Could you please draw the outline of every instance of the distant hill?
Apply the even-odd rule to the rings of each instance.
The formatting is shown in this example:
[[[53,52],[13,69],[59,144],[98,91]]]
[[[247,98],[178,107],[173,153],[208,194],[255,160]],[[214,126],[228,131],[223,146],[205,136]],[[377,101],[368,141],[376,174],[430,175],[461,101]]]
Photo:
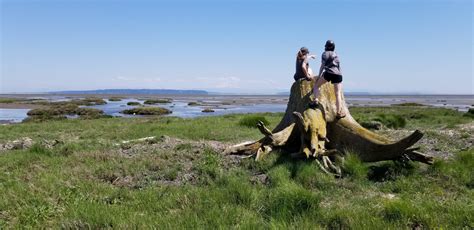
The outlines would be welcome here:
[[[99,90],[85,90],[63,91],[59,91],[49,92],[47,93],[54,94],[163,94],[167,95],[182,94],[203,95],[207,95],[208,93],[207,91],[201,90],[185,90],[163,89],[101,89]]]

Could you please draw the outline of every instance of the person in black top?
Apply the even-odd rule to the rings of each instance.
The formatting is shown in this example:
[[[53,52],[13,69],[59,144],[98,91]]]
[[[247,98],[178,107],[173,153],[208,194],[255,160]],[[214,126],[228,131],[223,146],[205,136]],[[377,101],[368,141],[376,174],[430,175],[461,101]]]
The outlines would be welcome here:
[[[310,80],[312,79],[312,75],[311,71],[309,67],[308,58],[313,58],[314,60],[315,56],[313,55],[309,55],[309,51],[306,47],[302,47],[298,52],[296,58],[296,70],[294,76],[294,80],[296,81],[300,79]]]
[[[343,80],[342,73],[340,67],[340,63],[339,58],[335,51],[335,44],[332,40],[328,40],[325,45],[325,50],[322,55],[321,68],[320,66],[319,76],[316,80],[314,88],[314,101],[311,105],[318,105],[319,103],[318,99],[319,95],[319,90],[320,86],[330,81],[334,86],[336,97],[336,109],[337,113],[336,118],[340,119],[346,116],[345,114],[345,110],[342,105],[342,78]]]

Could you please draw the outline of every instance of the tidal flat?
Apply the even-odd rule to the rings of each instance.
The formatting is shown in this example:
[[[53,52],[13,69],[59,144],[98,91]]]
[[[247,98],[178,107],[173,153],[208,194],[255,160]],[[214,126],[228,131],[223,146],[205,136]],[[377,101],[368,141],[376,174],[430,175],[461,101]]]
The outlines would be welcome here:
[[[134,118],[122,118],[72,119],[22,123],[0,126],[0,194],[0,228],[153,228],[173,229],[196,228],[243,228],[380,229],[433,228],[458,229],[474,227],[474,118],[467,113],[450,109],[419,106],[392,106],[388,107],[351,107],[351,113],[359,122],[372,121],[381,123],[380,129],[373,131],[397,139],[418,128],[426,134],[417,145],[421,151],[435,157],[434,165],[393,161],[373,163],[362,163],[349,152],[343,167],[343,178],[335,178],[320,171],[314,161],[293,159],[283,152],[273,152],[261,161],[222,154],[227,146],[249,140],[257,140],[263,136],[251,123],[264,119],[269,128],[273,128],[281,119],[283,113],[232,114],[191,118],[158,116]]]
[[[71,94],[5,94],[0,96],[0,123],[16,123],[21,122],[28,117],[28,111],[48,107],[55,107],[70,103],[80,106],[101,110],[105,116],[134,117],[133,113],[128,115],[122,111],[143,107],[160,107],[171,111],[170,116],[185,118],[190,118],[208,116],[219,116],[228,114],[274,112],[284,112],[288,101],[288,95],[137,95]],[[447,108],[464,112],[474,108],[474,95],[356,95],[348,94],[345,101],[349,107],[382,107],[415,105],[438,108]],[[71,118],[78,114],[66,114]]]

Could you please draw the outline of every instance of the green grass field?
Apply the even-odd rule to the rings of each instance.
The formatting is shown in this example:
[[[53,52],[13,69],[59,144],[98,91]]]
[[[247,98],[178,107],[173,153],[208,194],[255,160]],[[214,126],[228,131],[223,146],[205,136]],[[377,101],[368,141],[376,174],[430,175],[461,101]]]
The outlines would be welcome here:
[[[88,120],[65,120],[0,126],[0,143],[28,136],[38,143],[44,140],[57,140],[61,143],[49,149],[39,143],[26,150],[12,150],[0,152],[0,228],[144,228],[177,229],[189,228],[212,229],[244,228],[249,229],[404,229],[417,228],[474,229],[474,149],[467,144],[472,142],[473,118],[451,110],[402,106],[383,108],[351,108],[352,113],[357,120],[378,120],[388,127],[376,132],[388,134],[420,129],[426,133],[421,148],[429,152],[433,149],[448,153],[446,159],[438,160],[431,166],[415,163],[386,162],[362,163],[353,155],[348,155],[344,165],[344,177],[337,179],[322,173],[313,161],[292,159],[277,151],[258,163],[251,159],[238,159],[223,155],[208,144],[215,142],[229,144],[258,139],[261,135],[256,128],[247,126],[256,115],[232,115],[191,119],[164,117],[130,119],[120,118],[107,118]],[[121,141],[163,135],[170,137],[144,143],[117,144]],[[271,128],[278,123],[282,114],[257,114],[266,119]],[[404,120],[404,125],[386,125],[400,120]],[[443,135],[449,131],[454,135]]]

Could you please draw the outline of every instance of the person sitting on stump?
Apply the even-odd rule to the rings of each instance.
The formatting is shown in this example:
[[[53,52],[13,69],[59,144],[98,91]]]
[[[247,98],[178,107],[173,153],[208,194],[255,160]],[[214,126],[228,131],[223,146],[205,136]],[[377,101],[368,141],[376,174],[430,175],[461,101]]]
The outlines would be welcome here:
[[[312,78],[312,72],[310,68],[309,67],[308,58],[315,58],[314,55],[309,55],[309,51],[306,47],[302,47],[298,52],[296,58],[296,70],[294,76],[294,80],[296,81],[300,79],[311,80]]]
[[[319,76],[316,80],[313,91],[314,95],[314,101],[309,105],[315,107],[319,105],[318,97],[320,92],[319,87],[327,82],[331,82],[334,86],[336,97],[336,109],[337,113],[336,118],[340,119],[346,116],[343,108],[342,97],[342,78],[343,80],[339,59],[335,51],[335,44],[332,40],[328,40],[325,45],[325,50],[322,54],[322,59],[320,68],[319,72]]]

